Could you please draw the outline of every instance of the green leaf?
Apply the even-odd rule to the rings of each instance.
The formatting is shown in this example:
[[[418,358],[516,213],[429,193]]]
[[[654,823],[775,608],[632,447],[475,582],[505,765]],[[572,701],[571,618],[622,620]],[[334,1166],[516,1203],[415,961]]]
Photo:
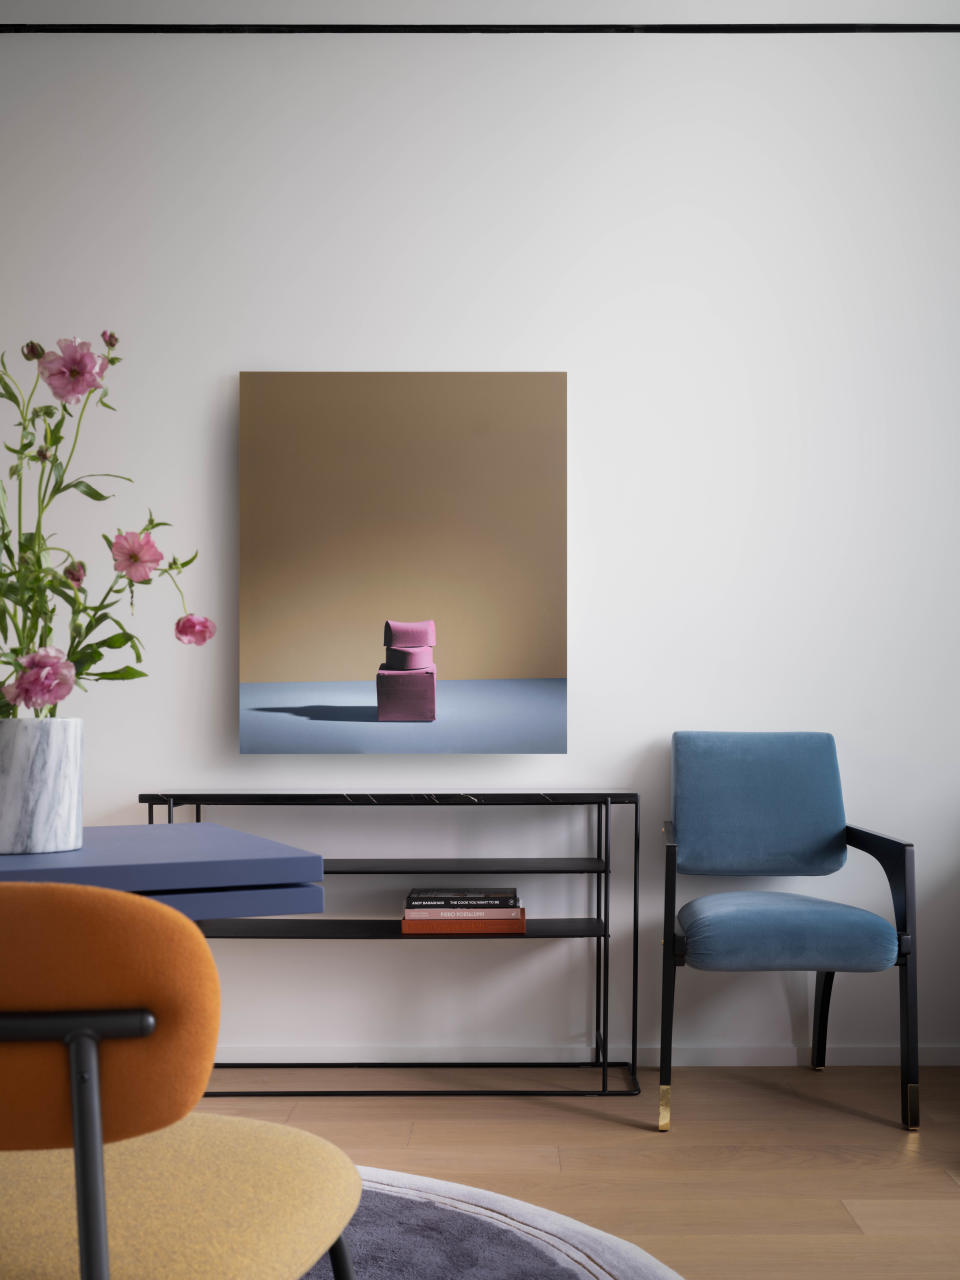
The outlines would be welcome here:
[[[198,555],[198,551],[195,551],[188,559],[181,561],[179,565],[180,569],[184,569],[191,565],[196,560]]]
[[[146,677],[147,673],[131,666],[126,666],[112,671],[104,672],[99,672],[91,674],[89,678],[99,680],[128,680]]]
[[[129,483],[133,483],[132,478],[115,473],[86,473],[78,479],[105,478],[114,478],[123,480]]]
[[[52,581],[47,584],[47,589],[64,601],[72,610],[76,603],[76,597],[72,589],[64,587]]]
[[[101,536],[112,556],[113,550],[113,542],[108,535],[102,534]]]
[[[78,675],[83,676],[93,667],[104,658],[103,651],[95,646],[86,646],[72,657]]]
[[[57,492],[65,492],[72,489],[76,489],[80,493],[95,501],[104,501],[113,495],[105,494],[88,484],[83,480],[77,479],[63,486]]]
[[[118,649],[130,644],[133,638],[130,634],[124,631],[120,631],[104,639],[97,641],[102,648],[114,649]]]
[[[0,397],[4,398],[10,401],[19,408],[20,404],[19,398],[6,378],[0,375]]]

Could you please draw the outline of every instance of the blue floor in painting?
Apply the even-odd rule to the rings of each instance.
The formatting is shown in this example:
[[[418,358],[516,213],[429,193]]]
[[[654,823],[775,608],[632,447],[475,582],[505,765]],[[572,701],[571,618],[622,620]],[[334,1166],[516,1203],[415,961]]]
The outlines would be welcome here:
[[[437,681],[437,720],[427,723],[380,723],[377,718],[375,682],[249,683],[240,685],[240,752],[259,754],[451,753],[558,754],[566,753],[566,679]]]

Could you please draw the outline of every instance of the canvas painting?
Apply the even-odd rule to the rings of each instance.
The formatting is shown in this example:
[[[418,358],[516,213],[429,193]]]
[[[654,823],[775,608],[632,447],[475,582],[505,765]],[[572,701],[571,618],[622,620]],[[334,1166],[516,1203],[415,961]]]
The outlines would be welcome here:
[[[451,373],[248,373],[240,374],[239,533],[240,751],[247,753],[565,753],[566,749],[566,374],[553,372]]]

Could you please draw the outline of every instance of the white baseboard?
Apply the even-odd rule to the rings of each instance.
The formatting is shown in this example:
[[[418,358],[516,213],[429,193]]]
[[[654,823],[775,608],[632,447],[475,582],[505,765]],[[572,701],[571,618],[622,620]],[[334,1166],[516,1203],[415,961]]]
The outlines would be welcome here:
[[[693,1066],[736,1067],[741,1066],[805,1066],[809,1064],[810,1045],[724,1045],[674,1046],[673,1065],[678,1067]],[[828,1066],[893,1066],[899,1064],[899,1045],[831,1045],[828,1041],[826,1062]],[[926,1066],[960,1066],[960,1045],[920,1045],[919,1050],[920,1064]],[[655,1069],[659,1062],[658,1046],[641,1046],[638,1051],[639,1067]]]
[[[590,1055],[587,1046],[484,1046],[360,1045],[261,1045],[220,1044],[216,1060],[221,1063],[307,1063],[414,1062],[421,1063],[458,1062],[469,1063],[523,1061],[528,1062],[582,1062]],[[673,1064],[677,1066],[755,1067],[805,1065],[809,1062],[810,1046],[782,1045],[703,1045],[674,1047]],[[847,1045],[827,1046],[827,1066],[891,1066],[899,1063],[898,1045]],[[920,1063],[925,1066],[960,1066],[960,1045],[920,1045]],[[638,1051],[638,1063],[642,1069],[656,1069],[659,1059],[658,1045],[642,1045]],[[625,1061],[630,1057],[629,1045],[611,1044],[612,1060]]]
[[[542,1046],[488,1045],[477,1046],[451,1045],[443,1046],[415,1044],[309,1045],[278,1045],[272,1044],[242,1045],[221,1043],[218,1047],[217,1062],[225,1064],[230,1062],[349,1063],[405,1062],[429,1064],[461,1062],[465,1064],[518,1061],[543,1063],[554,1062],[578,1063],[588,1058],[590,1051],[586,1046]],[[627,1059],[629,1048],[614,1053],[614,1058]]]

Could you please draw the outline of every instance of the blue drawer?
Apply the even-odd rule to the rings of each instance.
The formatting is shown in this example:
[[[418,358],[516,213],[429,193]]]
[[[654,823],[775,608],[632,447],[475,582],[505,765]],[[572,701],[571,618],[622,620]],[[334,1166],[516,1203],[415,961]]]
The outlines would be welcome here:
[[[322,913],[324,900],[322,886],[310,884],[198,890],[194,889],[177,892],[146,893],[141,895],[169,904],[195,920],[203,920],[259,916]]]

